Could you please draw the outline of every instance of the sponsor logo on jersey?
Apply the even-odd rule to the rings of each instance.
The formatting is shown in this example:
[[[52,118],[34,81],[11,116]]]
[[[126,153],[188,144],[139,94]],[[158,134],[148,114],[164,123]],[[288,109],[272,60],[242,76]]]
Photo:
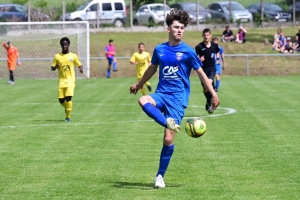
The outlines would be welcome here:
[[[178,61],[182,59],[183,55],[183,53],[179,52],[177,53],[176,54],[176,60],[178,60]]]
[[[163,75],[163,77],[169,79],[178,78],[177,72],[178,70],[178,66],[165,66],[162,71]]]

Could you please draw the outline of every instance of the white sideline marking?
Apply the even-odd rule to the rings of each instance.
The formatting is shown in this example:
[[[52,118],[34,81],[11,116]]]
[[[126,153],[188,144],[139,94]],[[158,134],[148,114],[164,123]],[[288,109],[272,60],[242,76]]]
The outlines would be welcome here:
[[[49,124],[38,124],[26,125],[8,126],[0,126],[1,129],[12,128],[16,128],[35,127],[41,127],[60,126],[68,126],[73,125],[77,126],[82,125],[91,125],[106,124],[117,123],[114,121],[105,121],[89,123],[87,122],[83,123],[77,122],[74,123],[74,122],[67,123],[66,121],[64,124],[63,119],[61,123]],[[236,113],[236,110],[232,108],[228,108],[218,107],[218,109],[226,110],[228,112],[218,114],[214,114],[203,116],[199,116],[197,117],[206,118],[216,117],[220,116],[232,114]],[[118,121],[118,123],[127,123],[146,122],[150,122],[154,121],[151,119],[147,119],[149,120],[128,120]],[[199,106],[191,105],[188,107],[195,107],[199,108],[203,107],[204,108],[203,106]],[[120,112],[123,113],[140,113],[138,112]],[[117,113],[119,112],[111,112],[111,114]],[[188,117],[184,117],[184,119],[189,118],[190,116]],[[131,105],[136,105],[134,104],[130,104]],[[130,105],[128,104],[126,104],[126,105]],[[36,103],[39,104],[41,103]]]

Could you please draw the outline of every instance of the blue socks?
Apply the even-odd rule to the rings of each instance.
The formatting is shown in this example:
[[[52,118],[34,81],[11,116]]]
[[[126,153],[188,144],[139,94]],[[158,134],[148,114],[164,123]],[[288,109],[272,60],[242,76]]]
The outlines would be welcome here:
[[[220,84],[220,80],[216,80],[216,87],[214,88],[219,89]]]
[[[163,145],[163,147],[161,151],[159,167],[159,169],[156,176],[158,176],[160,174],[163,178],[164,176],[164,175],[167,169],[171,158],[174,151],[174,144],[173,144],[170,146]]]
[[[113,71],[116,71],[117,69],[117,63],[115,62],[113,62]]]
[[[154,106],[150,103],[146,103],[142,108],[145,113],[151,118],[155,120],[157,123],[166,128],[167,128],[166,119],[166,118],[157,107]]]
[[[110,69],[107,69],[107,73],[106,77],[110,77]]]

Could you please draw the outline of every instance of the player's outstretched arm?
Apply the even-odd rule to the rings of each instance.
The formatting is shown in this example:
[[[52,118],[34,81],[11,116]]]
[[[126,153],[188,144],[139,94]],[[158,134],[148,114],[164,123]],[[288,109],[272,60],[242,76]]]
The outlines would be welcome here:
[[[204,72],[202,68],[200,68],[197,70],[196,71],[201,81],[211,94],[212,96],[212,108],[215,110],[218,106],[220,103],[220,101],[218,97],[216,92],[214,90],[211,83]]]
[[[224,53],[221,54],[222,64],[222,68],[224,71],[226,67],[225,66],[225,62]]]
[[[151,64],[147,69],[140,80],[135,84],[130,87],[130,94],[135,94],[137,93],[139,89],[141,89],[146,82],[154,75],[157,70],[158,65],[155,65]]]

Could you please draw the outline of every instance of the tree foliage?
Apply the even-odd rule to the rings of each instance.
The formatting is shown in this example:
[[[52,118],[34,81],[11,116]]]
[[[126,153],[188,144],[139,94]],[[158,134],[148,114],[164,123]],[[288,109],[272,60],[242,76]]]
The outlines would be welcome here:
[[[133,10],[137,10],[140,6],[147,4],[158,3],[164,3],[164,0],[132,0],[133,8]],[[168,3],[169,2],[172,0],[166,0],[167,5]]]

